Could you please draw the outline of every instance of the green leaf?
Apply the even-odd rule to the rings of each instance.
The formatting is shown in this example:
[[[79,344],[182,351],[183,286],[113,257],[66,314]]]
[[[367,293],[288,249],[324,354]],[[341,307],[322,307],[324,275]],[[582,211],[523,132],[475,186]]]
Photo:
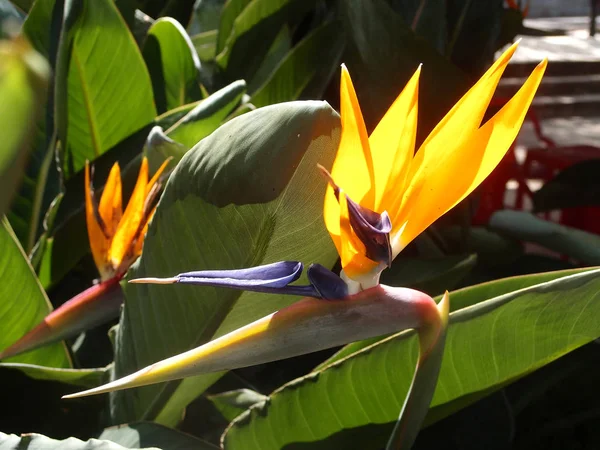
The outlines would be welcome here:
[[[110,441],[93,439],[86,441],[82,441],[76,438],[72,437],[65,440],[57,440],[35,433],[30,433],[17,436],[13,434],[9,435],[0,432],[0,447],[4,450],[20,450],[25,449],[48,450],[143,450],[140,448],[127,448],[116,444]],[[144,450],[160,450],[153,447],[144,447]]]
[[[315,167],[317,162],[330,167],[339,141],[340,117],[324,102],[293,102],[258,109],[227,122],[186,154],[171,175],[148,231],[142,256],[129,272],[129,277],[170,276],[183,271],[213,268],[238,268],[291,259],[331,266],[338,257],[322,222],[322,206],[325,184]],[[128,284],[126,290],[126,303],[117,338],[115,376],[121,377],[147,365],[204,343],[296,301],[293,296],[281,296],[221,289],[179,286],[169,289],[159,286]],[[115,422],[145,419],[172,425],[180,420],[183,408],[221,375],[217,373],[111,394]]]
[[[24,39],[17,38],[13,41],[5,41],[0,43],[0,96],[2,100],[0,107],[0,123],[2,124],[3,136],[0,147],[0,216],[4,215],[21,180],[31,145],[35,124],[45,98],[49,74],[49,66],[42,56],[37,53]]]
[[[145,448],[149,446],[157,447],[163,450],[217,450],[218,447],[195,437],[154,423],[146,422],[138,422],[105,429],[100,435],[99,439],[113,442],[129,448],[134,447],[141,447]]]
[[[11,2],[25,12],[29,11],[32,6],[34,2],[34,0],[11,0]]]
[[[27,253],[31,252],[43,229],[41,222],[53,199],[58,195],[60,188],[60,179],[55,160],[55,149],[53,131],[53,111],[50,106],[53,94],[51,90],[45,98],[40,98],[37,103],[40,110],[35,126],[31,153],[26,167],[21,185],[11,205],[11,209],[7,214],[12,226],[24,249]],[[28,14],[22,28],[22,33],[32,44],[35,49],[53,64],[56,57],[56,50],[58,42],[60,20],[52,20],[60,17],[60,7],[55,5],[55,0],[36,1]]]
[[[167,17],[157,20],[151,27],[146,38],[143,49],[143,55],[149,70],[158,114],[201,99],[202,97],[198,80],[200,67],[200,61],[192,42],[182,26],[175,20]]]
[[[506,278],[483,283],[461,289],[451,293],[450,310],[452,312],[475,305],[485,300],[515,291],[554,280],[560,278],[590,270],[591,269],[573,269]],[[381,340],[381,338],[361,341],[353,343],[347,345],[329,359],[318,366],[315,370],[319,370],[330,365],[334,362],[344,358]]]
[[[225,71],[227,80],[250,79],[254,76],[282,26],[290,20],[299,20],[313,5],[316,0],[251,0],[235,18],[230,32],[223,43],[221,32],[224,28],[223,15],[218,37],[216,63]],[[234,0],[230,3],[240,4],[244,2]],[[227,4],[222,13],[227,9]]]
[[[230,113],[239,103],[246,90],[246,84],[243,80],[239,80],[219,90],[201,102],[165,132],[168,136],[188,148],[192,147],[205,137],[217,129]]]
[[[233,31],[235,20],[244,10],[248,4],[252,2],[252,0],[230,0],[225,3],[222,9],[220,16],[220,20],[216,45],[216,50],[219,54],[225,47],[226,43]]]
[[[56,89],[58,136],[63,144],[65,161],[63,167],[67,179],[83,168],[86,159],[93,160],[126,138],[153,121],[156,115],[152,92],[152,85],[145,63],[134,39],[112,0],[82,0],[66,4],[64,28],[60,46],[56,78]]]
[[[470,300],[474,305],[452,312],[446,343],[446,349],[436,391],[431,406],[437,407],[478,392],[499,387],[539,368],[582,345],[600,336],[600,324],[597,319],[600,309],[597,293],[600,288],[600,268],[566,276],[561,271],[558,278],[512,292],[507,287],[519,288],[525,283],[518,277],[452,292],[449,300],[463,306],[472,289],[488,295],[500,287],[492,296],[478,295]],[[416,356],[415,334],[409,331],[391,336],[336,361],[315,372],[286,384],[271,395],[264,406],[250,409],[247,413],[235,420],[224,437],[225,449],[264,450],[285,448],[342,448],[347,449],[380,448],[393,425],[411,380]],[[551,278],[557,274],[538,275]]]
[[[504,210],[493,213],[488,226],[495,231],[515,239],[539,244],[549,249],[576,259],[591,265],[600,264],[600,237],[594,234],[561,225],[541,219],[527,212]]]
[[[201,61],[209,61],[214,59],[216,55],[216,48],[217,30],[211,30],[205,32],[194,35],[191,39],[195,49]]]
[[[250,407],[259,403],[266,401],[268,397],[257,392],[247,389],[239,389],[220,393],[220,394],[208,396],[208,398],[227,421],[231,421]]]
[[[273,41],[268,51],[255,74],[252,78],[249,84],[248,90],[251,94],[255,93],[258,88],[265,84],[292,48],[292,34],[289,26],[284,25],[279,32]]]
[[[597,176],[600,170],[600,160],[590,160],[578,163],[568,167],[563,170],[551,180],[547,182],[537,191],[533,195],[534,211],[538,212],[582,206],[596,206],[600,205],[600,187],[597,182]]]
[[[20,371],[31,378],[41,380],[56,381],[83,387],[94,387],[107,381],[108,377],[108,367],[104,368],[88,369],[75,369],[51,367],[37,365],[17,363],[0,363],[0,368],[14,369]]]
[[[13,232],[5,217],[0,226],[0,319],[3,331],[0,335],[0,349],[4,349],[15,342],[40,322],[52,309],[48,299]],[[21,363],[60,368],[70,368],[71,364],[65,345],[58,343],[8,359],[10,362]]]
[[[353,80],[368,129],[372,130],[402,90],[419,65],[423,64],[420,80],[418,143],[423,139],[467,88],[466,77],[451,63],[434,50],[423,40],[418,38],[408,26],[384,0],[348,0],[340,3],[343,22],[348,41],[344,58]]]
[[[251,102],[259,107],[286,101],[308,98],[317,98],[321,97],[325,88],[329,83],[333,74],[337,70],[345,42],[338,22],[328,22],[313,31],[289,52],[269,78],[252,96]]]

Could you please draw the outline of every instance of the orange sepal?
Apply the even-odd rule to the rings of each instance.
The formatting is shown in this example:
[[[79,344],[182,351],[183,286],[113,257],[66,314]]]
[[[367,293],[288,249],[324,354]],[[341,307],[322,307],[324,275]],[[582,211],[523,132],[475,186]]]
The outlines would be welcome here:
[[[120,168],[118,163],[115,163],[111,169],[103,191],[99,205],[99,213],[105,225],[107,236],[111,237],[115,234],[122,216],[122,190]]]
[[[113,275],[107,258],[107,254],[110,243],[109,239],[105,234],[101,226],[98,221],[97,211],[95,211],[95,203],[93,199],[93,194],[91,182],[89,162],[86,160],[85,171],[85,198],[86,220],[87,229],[90,247],[95,264],[98,269],[102,279],[106,279]]]
[[[120,267],[125,257],[130,250],[132,243],[139,231],[144,215],[144,208],[146,197],[146,193],[148,182],[148,161],[145,156],[142,161],[138,178],[134,189],[117,230],[114,236],[109,250],[108,259],[115,268]]]

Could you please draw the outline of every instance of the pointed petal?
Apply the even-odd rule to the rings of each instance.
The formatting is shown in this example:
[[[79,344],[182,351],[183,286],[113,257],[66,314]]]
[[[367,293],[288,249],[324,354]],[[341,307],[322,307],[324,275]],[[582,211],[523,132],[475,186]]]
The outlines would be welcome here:
[[[406,179],[415,150],[415,144],[418,114],[418,100],[419,78],[421,70],[420,65],[400,94],[386,113],[369,138],[369,142],[373,160],[375,185],[375,211],[380,212],[387,210],[392,216],[396,214],[400,207]],[[401,225],[393,223],[395,232]]]
[[[0,360],[8,358],[65,339],[75,336],[79,333],[117,317],[123,302],[123,298],[118,278],[112,278],[83,291],[65,303],[45,317],[42,322],[9,347],[0,352]]]
[[[86,161],[85,172],[85,195],[86,223],[90,247],[95,264],[100,274],[103,279],[112,276],[107,257],[109,241],[105,235],[100,224],[98,222],[93,199],[93,192],[91,182],[89,162]]]
[[[107,235],[111,237],[114,236],[122,216],[122,190],[120,168],[118,163],[115,163],[112,167],[105,185],[99,205],[99,213],[105,225]]]
[[[120,223],[111,243],[109,251],[109,262],[116,268],[120,266],[127,254],[133,250],[132,245],[133,241],[139,232],[144,215],[144,208],[146,197],[146,190],[148,182],[148,161],[145,156],[142,161],[138,178],[134,189]]]
[[[411,289],[395,288],[380,285],[340,301],[325,301],[308,298],[192,350],[156,363],[126,377],[96,388],[64,397],[69,398],[79,397],[172,380],[204,373],[249,366],[291,357],[406,329],[419,327],[425,323],[421,313],[435,307],[435,302],[427,295]]]
[[[431,173],[423,190],[419,192],[414,191],[413,204],[407,211],[408,222],[400,238],[400,246],[403,247],[439,217],[447,212],[474,190],[493,170],[501,161],[516,137],[542,78],[546,65],[545,61],[539,64],[519,91],[500,111],[474,134],[472,139],[464,144],[451,158],[446,158],[445,167],[439,167],[435,173]]]
[[[342,127],[341,137],[336,158],[332,167],[331,173],[336,183],[353,199],[368,208],[373,209],[374,198],[372,181],[373,177],[373,169],[368,136],[356,94],[348,70],[342,64],[340,94],[340,104]],[[339,205],[331,187],[327,187],[324,205],[324,218],[326,226],[337,246],[339,246]]]
[[[468,147],[473,140],[496,87],[506,66],[516,49],[516,43],[504,53],[480,79],[456,104],[434,129],[421,146],[411,164],[407,187],[401,207],[396,216],[390,215],[393,224],[401,226],[408,222],[400,240],[397,236],[393,237],[394,255],[398,253],[406,244],[448,210],[464,193],[463,181],[471,175],[467,172],[481,161],[482,155],[477,156],[474,161],[465,155],[464,148]]]
[[[132,263],[141,255],[146,234],[147,234],[149,223],[154,215],[156,211],[156,205],[148,215],[148,217],[145,222],[141,230],[136,237],[133,248],[132,255],[133,260]]]

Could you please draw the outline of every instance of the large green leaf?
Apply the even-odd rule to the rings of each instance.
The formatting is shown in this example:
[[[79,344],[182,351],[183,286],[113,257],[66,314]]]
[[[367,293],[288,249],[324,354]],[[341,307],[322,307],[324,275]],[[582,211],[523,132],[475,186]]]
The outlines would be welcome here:
[[[105,429],[98,438],[100,439],[114,442],[128,448],[135,447],[140,447],[145,448],[152,446],[165,450],[217,450],[218,447],[192,436],[154,423],[146,422],[138,422]]]
[[[445,354],[436,391],[431,406],[437,407],[475,393],[501,386],[533,371],[586,343],[600,337],[600,304],[597,293],[600,288],[600,268],[558,278],[505,294],[506,283],[514,282],[517,289],[522,286],[518,278],[498,281],[504,288],[495,295],[478,297],[477,303],[452,313],[447,337]],[[397,417],[413,373],[417,350],[414,333],[409,331],[393,335],[327,366],[305,377],[291,382],[274,392],[266,403],[250,410],[234,422],[225,436],[225,449],[230,450],[240,449],[325,448],[361,449],[382,447]],[[482,289],[476,286],[451,294],[450,299],[464,305],[463,295],[469,295],[469,289]],[[493,291],[494,283],[488,283],[487,292]]]
[[[3,330],[0,334],[0,349],[4,349],[15,342],[40,322],[52,309],[48,299],[13,232],[5,217],[0,225],[0,320]],[[70,360],[64,344],[58,343],[8,359],[10,362],[30,364],[60,368],[67,368],[71,366]]]
[[[330,267],[338,256],[322,223],[322,203],[326,184],[316,169],[317,162],[330,167],[339,139],[339,117],[326,102],[291,102],[258,109],[229,121],[187,153],[171,175],[148,231],[142,256],[127,277],[165,276],[191,270],[247,267],[280,260],[298,260],[306,263],[319,262]],[[126,289],[126,302],[117,337],[115,375],[119,377],[157,361],[197,346],[294,302],[297,298],[212,288],[171,287],[130,284]],[[209,374],[183,380],[111,394],[113,419],[118,422],[143,419],[156,420],[165,424],[173,424],[180,420],[183,408],[221,375]]]
[[[23,39],[0,42],[0,96],[2,100],[0,107],[0,122],[2,129],[2,138],[0,146],[0,216],[4,215],[21,180],[32,142],[32,136],[37,118],[44,101],[49,74],[49,67],[46,61]]]
[[[226,37],[224,43],[222,39],[221,30],[224,30],[224,23],[222,18],[217,44],[217,51],[216,62],[225,71],[227,80],[244,79],[251,79],[258,69],[282,26],[287,22],[293,20],[299,20],[314,4],[316,0],[251,0],[239,13],[233,22],[230,33]],[[231,4],[242,4],[246,1],[232,0]],[[223,11],[224,15],[227,7]]]
[[[489,225],[492,230],[513,238],[542,245],[547,248],[589,264],[595,265],[600,264],[600,237],[597,235],[541,219],[527,212],[507,210],[495,212],[491,217]]]
[[[452,293],[450,307],[451,312],[455,312],[491,298],[506,294],[517,290],[526,288],[585,271],[591,270],[589,269],[571,269],[565,270],[506,278],[483,283],[458,290]],[[375,339],[361,341],[353,343],[347,345],[329,359],[318,366],[315,370],[323,368],[343,358],[382,340],[382,338],[373,338]]]
[[[158,113],[162,113],[166,111],[202,99],[198,78],[200,67],[200,61],[192,42],[182,26],[172,18],[161,18],[152,25],[149,31],[144,44],[143,53],[152,81],[154,96]]]
[[[281,102],[306,98],[319,98],[328,84],[334,71],[338,68],[342,51],[344,46],[344,41],[339,22],[330,22],[321,26],[308,35],[293,49],[288,53],[268,79],[252,96],[252,103],[259,107]]]
[[[153,121],[156,115],[152,92],[152,85],[145,63],[134,39],[112,0],[82,0],[67,3],[57,66],[57,112],[58,136],[62,140],[65,160],[63,166],[67,179],[83,167],[86,159],[93,160],[118,143]]]

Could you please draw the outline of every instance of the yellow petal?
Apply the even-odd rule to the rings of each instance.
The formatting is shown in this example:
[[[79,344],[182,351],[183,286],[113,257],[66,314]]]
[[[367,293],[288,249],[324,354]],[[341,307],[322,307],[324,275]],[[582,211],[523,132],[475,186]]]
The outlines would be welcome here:
[[[438,124],[423,143],[411,163],[407,184],[401,208],[389,215],[393,224],[407,224],[401,239],[396,235],[392,237],[393,256],[397,255],[412,239],[447,211],[445,205],[452,204],[464,194],[456,187],[458,178],[463,180],[465,176],[464,171],[465,158],[462,150],[472,139],[479,126],[503,72],[511,57],[517,49],[515,43],[496,61],[481,78],[454,106]],[[430,183],[437,178],[440,183],[446,182],[450,187],[439,192],[432,190]],[[466,161],[467,165],[477,164],[477,161]]]
[[[368,208],[373,209],[374,199],[372,185],[372,178],[373,170],[368,137],[366,129],[356,94],[349,74],[346,67],[342,64],[340,94],[340,104],[342,129],[340,142],[335,160],[332,167],[331,174],[337,185],[341,187],[355,201]],[[339,250],[340,220],[340,206],[333,193],[333,189],[328,186],[325,198],[324,207],[324,217],[326,226]]]
[[[400,94],[379,123],[369,138],[369,142],[373,161],[375,185],[375,211],[381,213],[385,210],[393,217],[399,210],[410,164],[414,154],[418,114],[418,99],[419,79],[421,68],[419,66]],[[392,222],[394,232],[399,229],[401,224]]]
[[[413,184],[419,188],[411,191],[412,197],[408,198],[405,212],[408,222],[400,240],[399,248],[403,247],[432,223],[462,200],[478,186],[493,170],[500,162],[516,137],[542,78],[547,62],[543,61],[536,68],[526,82],[510,101],[491,119],[473,134],[471,139],[441,158],[440,164],[423,163],[423,169],[420,174],[425,182]]]
[[[137,259],[141,255],[143,247],[144,240],[146,235],[149,223],[156,211],[156,205],[154,207],[145,220],[145,222],[137,237],[136,238],[133,249],[133,260]]]
[[[105,185],[99,205],[99,213],[104,223],[107,235],[110,237],[114,236],[122,216],[122,189],[119,163],[115,163],[111,169],[109,176]]]
[[[146,192],[148,181],[148,162],[145,156],[142,161],[138,178],[134,189],[110,247],[109,254],[109,260],[115,268],[119,267],[124,258],[131,250],[131,246],[136,235],[138,234],[144,214],[144,207],[146,196]]]
[[[111,275],[107,266],[107,256],[109,241],[97,220],[94,203],[92,197],[91,183],[89,162],[86,161],[85,170],[85,198],[86,220],[89,242],[94,261],[100,274],[103,279]]]

